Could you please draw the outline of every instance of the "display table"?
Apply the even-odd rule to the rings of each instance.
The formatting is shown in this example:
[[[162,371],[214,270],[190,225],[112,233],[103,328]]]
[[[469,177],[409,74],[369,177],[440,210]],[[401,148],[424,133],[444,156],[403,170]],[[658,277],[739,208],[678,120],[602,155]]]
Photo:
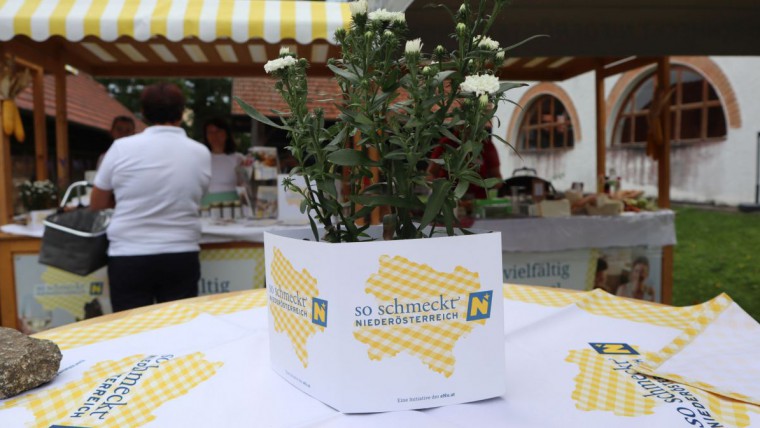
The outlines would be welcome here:
[[[15,328],[23,328],[24,311],[39,311],[41,306],[50,313],[50,325],[55,327],[111,311],[107,273],[104,267],[84,277],[71,274],[42,265],[37,262],[41,239],[44,231],[43,226],[29,227],[13,224],[0,226],[0,325]],[[258,288],[264,286],[263,232],[303,226],[267,220],[253,220],[234,223],[223,223],[207,219],[202,222],[201,258],[201,278],[199,282],[199,295],[205,295]]]
[[[487,219],[475,221],[474,228],[501,232],[503,256],[503,281],[508,282],[580,290],[588,290],[601,285],[612,293],[630,281],[633,264],[647,264],[645,283],[653,292],[651,300],[666,303],[672,276],[669,264],[663,264],[663,250],[676,244],[675,213],[669,209],[654,212],[624,213],[618,216],[580,216],[549,218],[527,218]]]
[[[572,292],[535,287],[505,285],[505,336],[507,391],[502,397],[474,403],[421,410],[371,414],[341,414],[296,389],[269,368],[268,314],[265,307],[267,295],[263,289],[187,300],[103,317],[44,332],[38,336],[56,341],[64,352],[59,376],[47,385],[0,403],[0,426],[72,426],[167,427],[194,426],[335,428],[340,427],[552,427],[557,426],[674,427],[700,426],[745,427],[760,423],[760,407],[757,399],[760,353],[760,327],[725,295],[696,307],[676,308],[618,298],[597,290],[590,292]],[[701,351],[681,344],[685,336],[692,345],[714,345],[717,339],[740,347],[734,352],[726,348],[703,361],[692,359],[691,366],[699,370],[678,382],[636,373],[635,365],[642,360],[655,361],[664,354],[669,362],[677,363],[679,354],[697,356]],[[733,385],[747,400],[725,399],[726,387],[739,376],[748,379],[746,385]],[[699,380],[709,380],[712,385],[691,386]],[[456,346],[468,346],[466,337]],[[681,352],[666,356],[679,346]],[[669,368],[665,362],[656,371]],[[720,390],[723,396],[707,391]]]
[[[613,217],[579,216],[563,218],[519,218],[477,221],[473,227],[502,232],[504,282],[549,286],[579,290],[592,289],[598,260],[603,259],[609,263],[606,278],[611,290],[623,283],[635,259],[645,257],[649,264],[648,282],[655,291],[654,301],[663,301],[662,278],[671,276],[662,269],[662,248],[675,244],[674,212],[666,210],[656,212],[629,214]],[[101,269],[86,277],[80,277],[38,264],[37,259],[43,228],[4,224],[0,229],[0,325],[19,328],[22,310],[37,306],[35,295],[45,294],[42,304],[52,312],[52,326],[58,326],[93,316],[84,307],[89,304],[96,314],[110,312],[106,270]],[[274,220],[261,220],[226,223],[205,219],[202,223],[201,279],[198,294],[205,295],[258,288],[264,285],[263,232],[306,226],[282,223]]]

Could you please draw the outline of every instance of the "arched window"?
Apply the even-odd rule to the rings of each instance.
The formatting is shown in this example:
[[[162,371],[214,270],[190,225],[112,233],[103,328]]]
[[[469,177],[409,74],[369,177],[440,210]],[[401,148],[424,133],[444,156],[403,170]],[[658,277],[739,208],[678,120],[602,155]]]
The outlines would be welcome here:
[[[572,121],[563,103],[557,98],[551,95],[544,94],[539,96],[528,105],[519,128],[518,139],[518,150],[546,150],[572,148],[574,144],[574,137]]]
[[[689,142],[712,141],[726,137],[727,127],[725,113],[717,93],[711,84],[701,75],[692,69],[681,65],[671,66],[670,81],[673,92],[670,97],[671,127],[671,142]],[[630,93],[624,102],[616,120],[612,144],[623,145],[647,142],[648,116],[656,85],[656,77],[653,73],[642,80]]]

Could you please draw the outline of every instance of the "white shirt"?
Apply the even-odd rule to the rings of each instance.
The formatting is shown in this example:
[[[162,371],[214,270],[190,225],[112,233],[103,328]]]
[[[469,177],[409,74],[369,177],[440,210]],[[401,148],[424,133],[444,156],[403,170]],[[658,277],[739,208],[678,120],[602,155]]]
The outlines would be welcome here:
[[[200,200],[208,187],[211,174],[210,152],[204,145],[187,137],[183,128],[171,126],[151,126],[141,133],[116,140],[106,154],[94,180],[94,185],[101,189],[113,191],[116,203],[114,213],[107,230],[110,256],[125,256],[198,251],[201,232],[199,213]]]
[[[208,192],[213,193],[234,192],[238,183],[236,169],[242,162],[244,156],[238,153],[226,154],[211,154],[211,162],[212,174]]]

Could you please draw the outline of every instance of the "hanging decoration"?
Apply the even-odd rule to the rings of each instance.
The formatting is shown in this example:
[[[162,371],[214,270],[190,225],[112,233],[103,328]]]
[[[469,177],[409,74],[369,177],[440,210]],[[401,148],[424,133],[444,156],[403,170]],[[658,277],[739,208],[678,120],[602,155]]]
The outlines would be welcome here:
[[[13,135],[17,141],[22,142],[26,139],[20,114],[17,106],[14,100],[16,96],[24,90],[31,83],[31,75],[28,68],[21,72],[16,70],[15,62],[11,57],[2,64],[0,71],[0,99],[2,102],[2,124],[3,132],[8,136]]]

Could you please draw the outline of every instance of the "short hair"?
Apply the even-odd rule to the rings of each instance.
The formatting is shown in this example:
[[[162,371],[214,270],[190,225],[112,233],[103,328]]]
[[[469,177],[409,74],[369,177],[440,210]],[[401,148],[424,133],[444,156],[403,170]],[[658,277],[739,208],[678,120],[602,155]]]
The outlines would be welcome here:
[[[119,115],[121,116],[117,116],[112,120],[111,129],[113,129],[118,122],[126,122],[132,124],[133,128],[135,126],[135,122],[133,118],[129,116],[123,115]]]
[[[649,267],[649,261],[647,257],[645,256],[640,256],[636,258],[635,258],[631,265],[632,267],[638,264],[642,264],[648,267]]]
[[[140,98],[143,116],[150,124],[167,124],[177,122],[181,120],[185,105],[185,99],[180,89],[174,83],[162,82],[146,86],[143,91]]]
[[[224,149],[224,154],[230,154],[236,152],[236,145],[232,137],[231,127],[228,121],[220,117],[213,117],[205,121],[202,129],[203,139],[203,143],[211,150],[210,144],[207,138],[207,127],[211,125],[223,130],[226,132],[226,137]]]
[[[602,258],[598,258],[597,261],[597,266],[596,271],[599,272],[604,271],[608,269],[608,263]]]

